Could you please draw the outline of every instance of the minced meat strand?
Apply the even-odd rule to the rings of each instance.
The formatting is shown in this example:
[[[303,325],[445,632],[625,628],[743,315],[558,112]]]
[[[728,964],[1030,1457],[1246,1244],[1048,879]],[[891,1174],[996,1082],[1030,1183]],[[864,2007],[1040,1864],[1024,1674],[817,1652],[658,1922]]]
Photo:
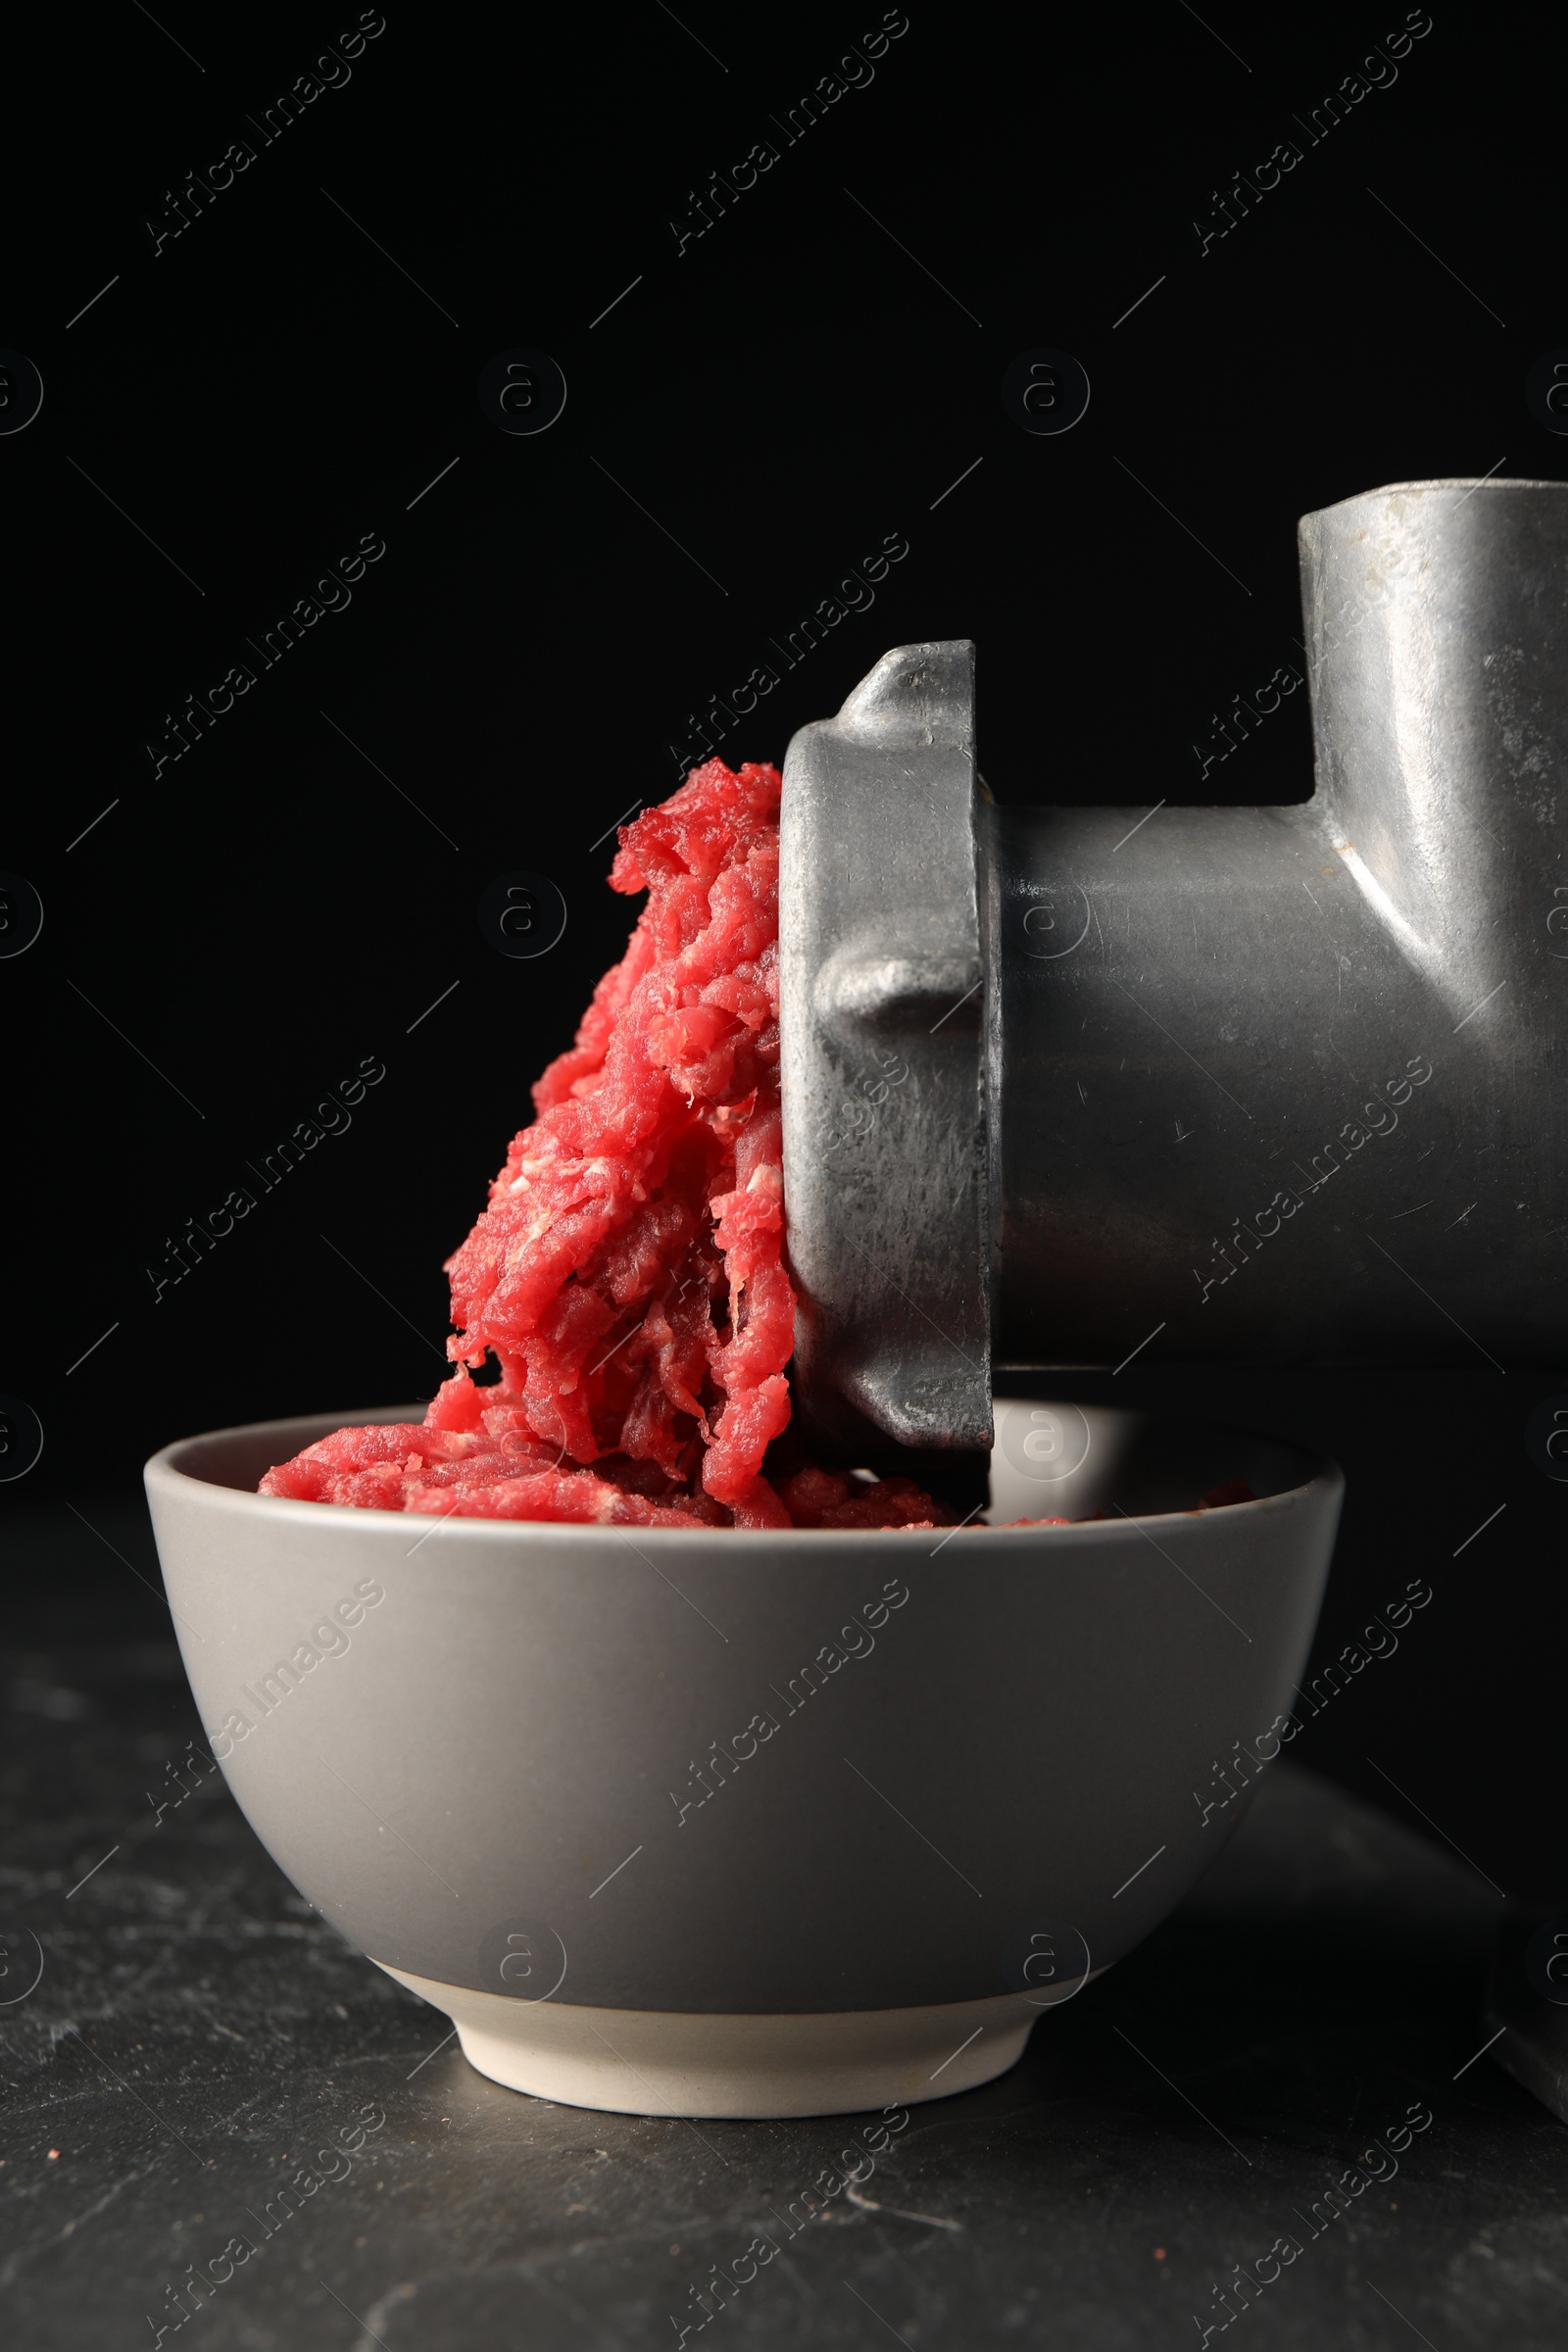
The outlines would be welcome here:
[[[763,1474],[764,1455],[789,1423],[795,1295],[783,1258],[784,1215],[778,1064],[777,894],[780,777],[774,766],[747,763],[734,773],[715,760],[693,771],[670,799],[621,827],[611,887],[649,895],[623,957],[600,982],[574,1041],[532,1088],[537,1117],[514,1138],[480,1218],[450,1261],[454,1369],[419,1423],[341,1429],[266,1474],[261,1493],[338,1504],[488,1517],[694,1527],[924,1527],[953,1525],[954,1515],[906,1478],[872,1481],[798,1465],[778,1488]],[[493,1386],[471,1378],[489,1356],[500,1369]]]

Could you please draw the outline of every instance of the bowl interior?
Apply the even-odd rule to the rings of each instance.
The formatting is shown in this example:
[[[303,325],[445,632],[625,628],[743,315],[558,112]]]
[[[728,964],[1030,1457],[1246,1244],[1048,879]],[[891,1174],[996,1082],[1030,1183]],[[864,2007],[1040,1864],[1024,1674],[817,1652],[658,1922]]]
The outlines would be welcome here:
[[[1055,1516],[1078,1520],[1102,1511],[1138,1517],[1192,1511],[1205,1493],[1240,1477],[1259,1500],[1307,1485],[1323,1466],[1314,1456],[1281,1441],[1216,1424],[1036,1397],[996,1399],[997,1442],[992,1454],[990,1523]]]
[[[996,1402],[997,1443],[992,1456],[990,1508],[981,1516],[993,1523],[1053,1517],[1081,1521],[1100,1511],[1141,1517],[1191,1511],[1205,1492],[1240,1476],[1259,1500],[1308,1485],[1324,1466],[1312,1454],[1279,1440],[1219,1425],[1044,1398],[1009,1397]],[[422,1420],[422,1403],[318,1414],[210,1433],[172,1446],[163,1456],[171,1468],[210,1485],[252,1493],[266,1470],[341,1426]]]

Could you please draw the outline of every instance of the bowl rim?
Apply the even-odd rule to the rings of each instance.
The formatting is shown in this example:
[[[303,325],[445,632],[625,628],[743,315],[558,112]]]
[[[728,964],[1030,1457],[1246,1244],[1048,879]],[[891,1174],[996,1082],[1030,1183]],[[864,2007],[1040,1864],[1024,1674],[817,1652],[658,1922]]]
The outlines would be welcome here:
[[[910,1535],[941,1535],[929,1557],[964,1538],[963,1548],[1006,1552],[1069,1535],[1093,1543],[1116,1542],[1124,1530],[1216,1519],[1220,1525],[1244,1515],[1299,1508],[1309,1495],[1343,1496],[1345,1475],[1336,1461],[1291,1440],[1232,1423],[1119,1406],[1093,1409],[1132,1413],[1146,1419],[1256,1438],[1296,1456],[1308,1475],[1272,1494],[1217,1508],[1119,1514],[1116,1518],[1020,1526],[961,1523],[952,1529],[912,1528],[859,1529],[630,1527],[611,1522],[535,1521],[466,1514],[394,1511],[269,1495],[198,1476],[174,1458],[191,1448],[223,1439],[250,1438],[320,1421],[324,1436],[339,1428],[418,1421],[427,1407],[420,1403],[335,1413],[298,1414],[209,1430],[172,1441],[149,1457],[142,1471],[149,1494],[159,1489],[172,1496],[189,1488],[225,1498],[229,1507],[267,1511],[297,1527],[366,1528],[422,1526],[428,1531],[406,1556],[412,1557],[436,1530],[456,1520],[464,1541],[514,1545],[518,1539],[592,1545],[613,1533],[635,1549],[652,1541],[660,1550],[686,1549],[694,1539],[710,1535],[728,1538],[713,1557],[731,1557],[737,1544],[745,1549],[790,1544],[842,1544],[847,1537],[874,1540],[878,1552],[894,1548],[906,1559]]]

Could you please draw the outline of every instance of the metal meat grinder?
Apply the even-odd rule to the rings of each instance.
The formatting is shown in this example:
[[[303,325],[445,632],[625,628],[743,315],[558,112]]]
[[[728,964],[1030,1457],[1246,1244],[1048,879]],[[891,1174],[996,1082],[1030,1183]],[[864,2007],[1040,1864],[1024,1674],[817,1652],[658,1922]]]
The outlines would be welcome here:
[[[973,647],[961,640],[890,651],[833,717],[796,734],[783,772],[781,907],[784,1148],[792,1256],[801,1294],[794,1385],[803,1421],[845,1457],[896,1468],[992,1445],[992,1364],[1119,1367],[1127,1358],[1536,1362],[1561,1352],[1568,1088],[1553,1057],[1568,966],[1568,484],[1494,479],[1401,485],[1363,494],[1302,519],[1299,551],[1316,764],[1315,797],[1298,807],[1132,809],[997,807],[974,770]]]

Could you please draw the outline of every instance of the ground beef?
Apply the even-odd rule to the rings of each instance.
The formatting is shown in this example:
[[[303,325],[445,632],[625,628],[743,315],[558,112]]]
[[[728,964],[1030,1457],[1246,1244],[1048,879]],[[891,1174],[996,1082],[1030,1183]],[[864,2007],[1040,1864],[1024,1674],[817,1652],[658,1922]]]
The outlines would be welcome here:
[[[763,1457],[788,1425],[795,1294],[785,1266],[778,1065],[777,907],[779,771],[764,764],[730,770],[715,760],[693,771],[672,798],[621,827],[611,887],[649,895],[622,960],[601,980],[572,1047],[533,1086],[536,1118],[514,1138],[484,1211],[446,1268],[451,1280],[454,1370],[419,1424],[342,1429],[266,1474],[261,1493],[339,1504],[489,1517],[685,1526],[933,1527],[954,1517],[906,1478],[871,1481],[822,1470],[782,1446],[782,1487],[763,1474]],[[500,1368],[494,1386],[470,1378],[489,1358]]]

